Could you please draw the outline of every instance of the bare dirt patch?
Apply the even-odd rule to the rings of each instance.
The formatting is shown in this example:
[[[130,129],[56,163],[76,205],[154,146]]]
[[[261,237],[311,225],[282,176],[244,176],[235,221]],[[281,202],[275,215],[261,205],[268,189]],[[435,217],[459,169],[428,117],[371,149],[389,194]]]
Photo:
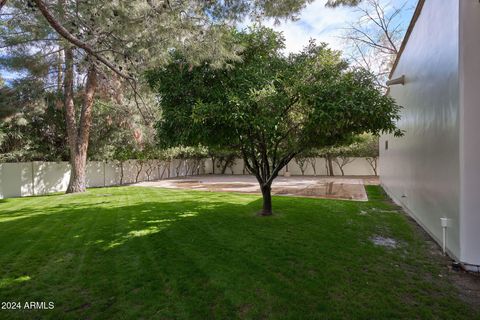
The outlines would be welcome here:
[[[201,183],[201,181],[195,180],[181,180],[179,181],[175,181],[175,184],[196,184]]]
[[[236,188],[242,188],[253,187],[256,185],[252,184],[233,183],[227,184],[229,183],[211,183],[209,184],[203,184],[203,186],[208,188],[209,187],[213,189],[221,189],[225,188],[229,189]]]
[[[293,176],[291,177],[278,177],[274,182],[272,186],[272,195],[279,195],[319,198],[325,198],[349,200],[364,201],[368,200],[364,186],[364,177],[357,178],[351,177],[323,177],[301,176]],[[221,192],[234,192],[260,194],[260,189],[255,177],[246,175],[206,175],[196,177],[197,179],[176,178],[139,183],[134,185],[182,189],[190,189]]]
[[[364,189],[363,185],[359,184],[346,184],[342,183],[336,184],[332,182],[324,183],[317,182],[317,183],[308,186],[303,188],[294,188],[290,187],[274,188],[272,190],[273,193],[279,195],[291,195],[309,197],[331,198],[334,199],[347,199],[360,200],[364,197],[362,192]]]

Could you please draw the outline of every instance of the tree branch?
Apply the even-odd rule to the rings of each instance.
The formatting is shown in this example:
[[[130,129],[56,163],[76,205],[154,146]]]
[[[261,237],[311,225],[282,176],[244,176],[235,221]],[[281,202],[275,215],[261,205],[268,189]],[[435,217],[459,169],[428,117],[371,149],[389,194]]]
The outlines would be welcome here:
[[[121,77],[128,80],[133,80],[133,78],[126,74],[122,72],[117,68],[109,61],[107,59],[100,55],[89,45],[80,40],[73,35],[55,18],[46,5],[42,0],[34,0],[40,11],[45,18],[53,29],[61,36],[71,43],[80,48],[84,50],[115,73]],[[7,1],[5,0],[0,0],[1,1]]]
[[[0,13],[1,11],[7,0],[0,0]]]
[[[279,164],[275,167],[267,181],[265,183],[266,185],[270,185],[277,176],[281,169],[289,163],[297,153],[295,152],[291,152],[280,161],[279,160]]]

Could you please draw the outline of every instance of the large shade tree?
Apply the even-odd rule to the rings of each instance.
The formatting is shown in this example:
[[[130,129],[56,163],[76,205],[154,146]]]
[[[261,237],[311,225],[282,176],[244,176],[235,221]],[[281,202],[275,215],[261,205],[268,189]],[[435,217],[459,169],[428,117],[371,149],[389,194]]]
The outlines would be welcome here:
[[[112,1],[72,0],[0,0],[0,45],[10,59],[10,65],[27,64],[40,67],[43,78],[53,81],[64,109],[71,167],[71,175],[67,192],[81,192],[85,190],[85,171],[90,132],[93,120],[93,108],[100,83],[115,80],[122,81],[125,86],[119,90],[131,90],[137,106],[141,111],[142,99],[138,80],[144,69],[168,63],[171,49],[182,52],[185,60],[194,65],[208,59],[214,67],[224,66],[225,60],[236,60],[235,48],[231,46],[225,27],[240,21],[245,18],[256,19],[263,17],[282,19],[291,18],[312,0],[236,0],[226,1],[126,0]],[[82,92],[82,101],[75,100],[76,92]]]
[[[233,31],[234,36],[244,49],[240,54],[242,61],[232,61],[230,69],[218,69],[207,63],[200,66],[188,66],[184,58],[178,53],[174,63],[150,72],[148,76],[150,84],[159,94],[162,118],[158,125],[160,140],[169,145],[194,145],[200,143],[208,146],[239,149],[248,169],[257,178],[263,195],[262,215],[272,215],[271,187],[280,170],[296,155],[317,148],[349,142],[353,136],[366,132],[377,134],[384,132],[402,134],[395,125],[400,109],[390,97],[384,96],[376,85],[374,77],[363,69],[350,68],[337,51],[330,50],[325,44],[317,45],[312,41],[302,52],[285,57],[281,52],[284,47],[284,40],[278,33],[266,28],[257,28],[248,32]]]

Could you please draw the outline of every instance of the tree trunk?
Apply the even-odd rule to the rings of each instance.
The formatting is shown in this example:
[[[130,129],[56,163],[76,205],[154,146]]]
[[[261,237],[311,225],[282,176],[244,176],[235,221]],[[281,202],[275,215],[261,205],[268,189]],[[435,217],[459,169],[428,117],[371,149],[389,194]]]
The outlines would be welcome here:
[[[120,163],[120,170],[121,168],[120,177],[120,185],[123,185],[124,173],[124,163],[122,160]]]
[[[70,160],[71,168],[71,172],[69,184],[67,188],[66,193],[71,193],[86,192],[86,154],[80,153],[76,153],[72,158],[72,155]]]
[[[63,90],[65,84],[63,76],[63,72],[64,58],[63,59],[64,50],[60,50],[57,55],[57,95],[56,108],[61,110],[64,106],[64,102],[61,97],[65,95]],[[58,17],[63,20],[64,20],[64,10],[65,0],[58,0]]]
[[[374,172],[375,176],[378,176],[377,168],[378,164],[378,158],[376,157],[374,158],[366,158],[367,161],[371,167]]]
[[[147,176],[147,181],[150,181],[150,177],[154,169],[151,162],[149,161],[147,164],[146,174]]]
[[[180,171],[182,163],[180,159],[179,161],[179,164],[175,167],[175,171],[176,177],[179,177],[180,175]]]
[[[60,95],[62,91],[63,70],[63,51],[59,51],[57,57],[57,93]]]
[[[328,168],[329,174],[329,176],[334,176],[334,171],[333,167],[332,158],[329,156],[328,155],[326,159],[327,161]]]
[[[143,163],[140,163],[138,168],[138,159],[137,161],[137,172],[135,180],[136,184],[137,183],[142,170],[143,170]]]
[[[75,163],[76,157],[77,134],[76,125],[76,119],[74,102],[73,91],[73,76],[74,69],[73,60],[73,49],[69,47],[64,49],[65,53],[65,64],[64,87],[64,97],[65,117],[68,143],[70,154],[71,173],[69,185],[66,193],[73,192],[69,190],[73,188],[72,183],[73,177],[75,174],[77,167]]]
[[[212,165],[212,174],[215,174],[215,157],[211,157]]]
[[[263,199],[263,206],[261,211],[259,214],[263,216],[268,216],[272,215],[272,206],[271,189],[271,185],[262,185],[261,188]]]
[[[333,188],[334,182],[330,182],[327,184],[327,188],[326,193],[328,195],[332,195],[333,193]]]
[[[94,95],[97,87],[97,74],[94,66],[91,66],[88,71],[84,100],[82,107],[79,124],[77,129],[74,103],[73,96],[73,50],[68,47],[65,51],[66,70],[65,73],[65,99],[66,121],[67,131],[70,153],[71,174],[69,184],[66,193],[71,193],[84,192],[86,189],[86,163],[90,129],[92,124],[92,111],[94,99]]]
[[[224,175],[226,172],[226,170],[228,166],[228,159],[227,159],[221,170],[221,174]]]
[[[164,176],[166,169],[167,169],[166,164],[162,163],[162,168],[163,168],[162,172],[160,176],[160,180],[162,180]]]

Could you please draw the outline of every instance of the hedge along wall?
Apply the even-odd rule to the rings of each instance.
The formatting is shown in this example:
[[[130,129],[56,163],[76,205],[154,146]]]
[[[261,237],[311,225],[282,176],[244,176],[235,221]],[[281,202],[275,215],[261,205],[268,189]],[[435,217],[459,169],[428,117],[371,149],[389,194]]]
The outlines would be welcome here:
[[[70,164],[67,162],[24,162],[22,163],[0,163],[0,199],[4,198],[47,194],[49,193],[65,191],[68,185],[70,174]],[[134,160],[123,162],[123,184],[135,183],[138,175],[138,182],[152,180],[164,179],[179,176],[205,174],[204,161],[184,160],[174,160],[169,162],[153,160],[145,162],[141,162]],[[91,161],[87,163],[86,176],[87,187],[100,187],[120,185],[121,175],[121,166],[119,162],[103,162]]]

